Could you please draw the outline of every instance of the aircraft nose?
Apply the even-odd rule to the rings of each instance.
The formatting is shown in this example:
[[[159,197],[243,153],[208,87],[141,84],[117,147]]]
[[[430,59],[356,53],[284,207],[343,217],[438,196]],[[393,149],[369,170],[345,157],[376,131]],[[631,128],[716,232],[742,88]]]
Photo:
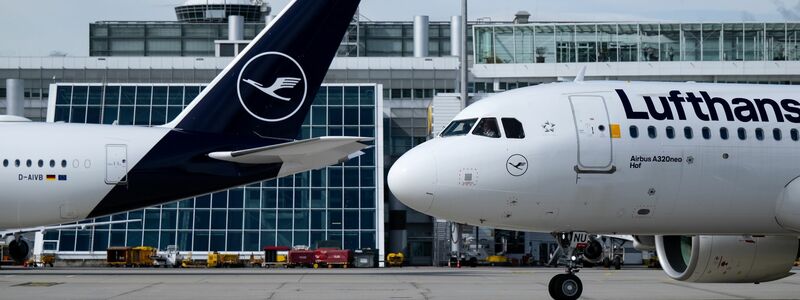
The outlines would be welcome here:
[[[397,160],[390,170],[387,179],[390,190],[400,202],[420,212],[425,212],[429,210],[434,199],[435,189],[437,181],[437,173],[435,157],[430,148],[423,144],[406,153]]]

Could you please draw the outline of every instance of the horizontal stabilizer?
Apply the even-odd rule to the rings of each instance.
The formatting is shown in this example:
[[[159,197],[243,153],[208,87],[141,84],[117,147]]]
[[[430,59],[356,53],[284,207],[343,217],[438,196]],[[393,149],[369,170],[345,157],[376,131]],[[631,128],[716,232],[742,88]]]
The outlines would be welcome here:
[[[330,165],[339,163],[363,154],[359,151],[368,147],[365,143],[373,140],[372,138],[354,137],[319,137],[311,139],[296,141],[275,145],[257,148],[236,151],[218,152],[211,152],[208,156],[214,159],[243,164],[260,164],[283,163],[279,176],[283,176],[309,170],[318,169]]]

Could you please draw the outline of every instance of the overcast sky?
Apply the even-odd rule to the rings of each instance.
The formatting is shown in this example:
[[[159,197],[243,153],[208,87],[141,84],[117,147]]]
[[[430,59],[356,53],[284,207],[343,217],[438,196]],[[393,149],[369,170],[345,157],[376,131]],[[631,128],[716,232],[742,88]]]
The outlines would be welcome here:
[[[71,56],[88,56],[88,35],[89,23],[102,20],[119,21],[175,21],[174,6],[184,2],[180,0],[0,0],[0,56],[45,56],[54,51],[64,52]],[[470,0],[469,19],[488,18],[495,21],[510,20],[518,10],[530,11],[533,20],[560,21],[785,21],[800,21],[800,0],[676,0],[660,1],[638,0]],[[361,15],[372,21],[411,21],[414,15],[429,15],[432,21],[445,20],[460,13],[460,0],[362,0]],[[281,10],[290,0],[267,1],[272,5],[274,14]]]

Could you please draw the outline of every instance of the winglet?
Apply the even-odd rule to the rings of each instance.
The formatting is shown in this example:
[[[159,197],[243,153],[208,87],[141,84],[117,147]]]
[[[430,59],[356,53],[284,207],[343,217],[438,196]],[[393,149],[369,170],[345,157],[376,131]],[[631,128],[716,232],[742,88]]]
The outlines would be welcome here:
[[[583,66],[575,77],[574,82],[584,82],[587,66]]]

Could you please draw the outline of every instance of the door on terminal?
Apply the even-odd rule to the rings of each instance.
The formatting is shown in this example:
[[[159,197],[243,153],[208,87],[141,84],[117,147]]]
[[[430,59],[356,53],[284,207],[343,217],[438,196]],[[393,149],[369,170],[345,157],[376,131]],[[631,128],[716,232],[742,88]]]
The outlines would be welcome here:
[[[106,175],[105,182],[110,185],[123,185],[127,184],[127,173],[128,169],[127,152],[127,145],[106,145]]]
[[[570,96],[570,102],[572,107],[577,134],[578,148],[578,166],[580,169],[597,171],[611,169],[612,161],[612,140],[611,131],[607,109],[603,97],[597,96]]]

